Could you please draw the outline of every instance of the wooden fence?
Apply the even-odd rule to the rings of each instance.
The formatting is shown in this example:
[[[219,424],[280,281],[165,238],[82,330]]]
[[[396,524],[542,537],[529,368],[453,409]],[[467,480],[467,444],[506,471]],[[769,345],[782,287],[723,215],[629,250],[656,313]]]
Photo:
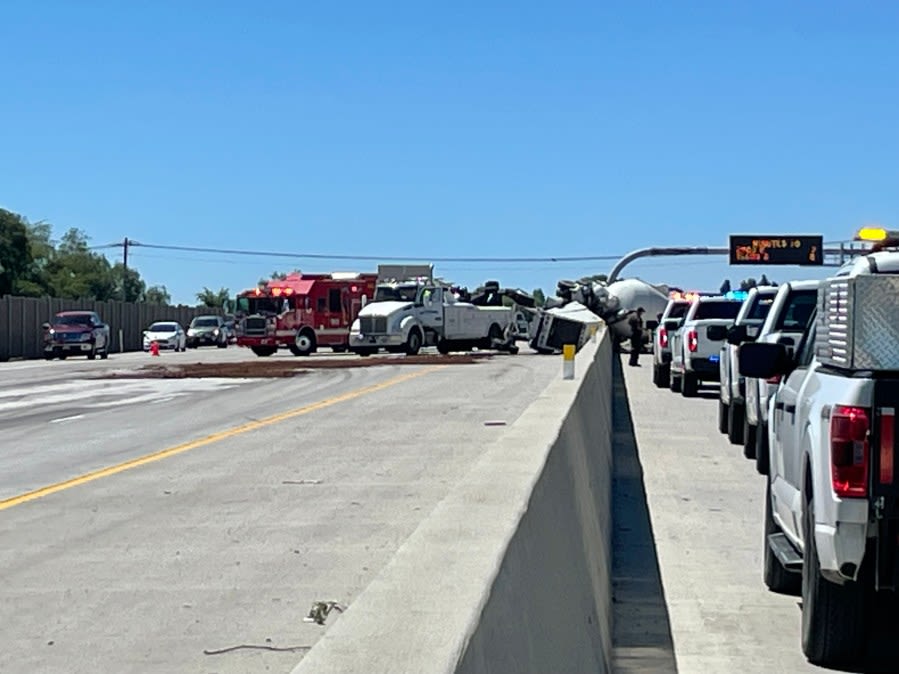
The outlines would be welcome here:
[[[193,317],[200,315],[221,315],[220,310],[205,307],[167,306],[110,301],[106,302],[69,300],[64,299],[16,297],[7,295],[0,298],[0,361],[19,358],[37,358],[42,356],[43,324],[60,311],[80,310],[95,311],[110,327],[112,352],[141,350],[142,346],[142,332],[154,321],[170,320],[179,322],[186,328]]]

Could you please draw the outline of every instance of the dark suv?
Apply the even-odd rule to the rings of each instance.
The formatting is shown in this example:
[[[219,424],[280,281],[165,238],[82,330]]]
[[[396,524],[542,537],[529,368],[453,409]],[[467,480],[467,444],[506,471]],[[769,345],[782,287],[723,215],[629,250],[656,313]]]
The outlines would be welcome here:
[[[227,348],[228,344],[228,332],[224,320],[221,316],[209,315],[195,317],[191,322],[187,331],[187,344],[188,348],[196,348],[203,345],[216,346],[219,348]]]

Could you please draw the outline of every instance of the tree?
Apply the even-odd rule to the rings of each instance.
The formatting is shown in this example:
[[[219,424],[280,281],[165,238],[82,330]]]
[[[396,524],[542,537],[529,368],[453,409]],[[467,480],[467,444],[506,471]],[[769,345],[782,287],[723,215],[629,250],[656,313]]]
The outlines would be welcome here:
[[[139,272],[132,268],[125,269],[124,264],[118,261],[113,267],[111,271],[115,287],[115,298],[128,302],[138,302],[143,299],[146,289],[146,284],[141,278]]]
[[[147,288],[144,294],[143,301],[149,304],[153,304],[166,306],[170,304],[171,300],[171,297],[165,285],[159,286],[154,285]]]
[[[212,308],[221,308],[230,296],[229,289],[221,287],[217,292],[205,287],[196,296],[198,301],[204,306]]]
[[[26,221],[17,214],[0,208],[0,296],[10,294],[17,285],[19,281],[26,277],[33,261]]]
[[[84,232],[72,227],[63,236],[46,269],[47,285],[51,295],[61,298],[104,301],[116,298],[116,283],[112,268],[105,256],[90,251],[88,247],[88,239]]]
[[[731,283],[729,279],[725,279],[722,284],[720,288],[720,293],[725,294],[732,290]]]
[[[532,295],[535,301],[536,307],[543,307],[545,303],[546,299],[544,291],[539,288],[533,289]]]

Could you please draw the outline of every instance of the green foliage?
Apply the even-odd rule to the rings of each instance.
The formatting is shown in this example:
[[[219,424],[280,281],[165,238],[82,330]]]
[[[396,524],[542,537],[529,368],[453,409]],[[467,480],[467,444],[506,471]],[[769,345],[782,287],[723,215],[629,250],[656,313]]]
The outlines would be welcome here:
[[[221,288],[217,291],[213,291],[205,286],[196,296],[201,305],[212,308],[220,308],[224,305],[225,301],[229,299],[229,289],[225,288]]]
[[[74,228],[68,229],[56,243],[52,240],[52,225],[45,222],[30,223],[22,216],[0,209],[0,294],[10,292],[17,295],[35,297],[49,296],[67,299],[140,302],[145,299],[146,285],[136,268],[126,269],[120,261],[112,265],[105,256],[89,249],[89,238],[84,231]],[[14,254],[15,264],[10,264],[4,256]]]
[[[152,286],[146,289],[144,293],[143,301],[149,304],[156,304],[166,306],[171,303],[171,296],[167,290],[166,285],[160,286]]]
[[[16,286],[19,279],[26,275],[33,262],[32,253],[28,235],[27,222],[20,216],[7,210],[0,209],[0,296],[10,294]]]
[[[546,299],[544,291],[539,288],[537,288],[532,291],[532,293],[537,307],[543,307],[545,303]]]

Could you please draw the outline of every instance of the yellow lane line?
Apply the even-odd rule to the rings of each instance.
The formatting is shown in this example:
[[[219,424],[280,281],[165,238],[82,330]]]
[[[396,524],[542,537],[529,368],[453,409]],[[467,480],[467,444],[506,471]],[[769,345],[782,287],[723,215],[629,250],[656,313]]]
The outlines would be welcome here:
[[[0,501],[0,511],[9,508],[106,477],[110,476],[229,438],[300,416],[386,389],[439,369],[444,366],[436,366],[395,377],[380,383],[358,389],[298,408],[253,421],[194,440],[85,474]]]

